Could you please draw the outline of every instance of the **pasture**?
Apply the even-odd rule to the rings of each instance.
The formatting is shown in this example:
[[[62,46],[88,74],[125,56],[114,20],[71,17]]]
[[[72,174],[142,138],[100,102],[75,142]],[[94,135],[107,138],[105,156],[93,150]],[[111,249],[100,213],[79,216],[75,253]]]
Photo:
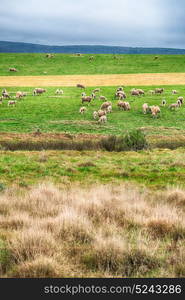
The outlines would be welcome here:
[[[185,107],[184,105],[172,112],[167,106],[177,101],[178,96],[185,96],[185,86],[165,86],[165,92],[161,95],[151,95],[147,92],[155,87],[151,86],[142,86],[145,92],[145,96],[136,97],[130,95],[130,91],[132,87],[125,87],[124,89],[127,95],[127,100],[131,106],[131,111],[123,111],[118,108],[117,104],[118,100],[115,99],[115,87],[101,87],[101,91],[91,103],[82,105],[81,100],[81,96],[82,90],[75,87],[62,87],[64,94],[61,96],[55,96],[56,87],[52,87],[46,88],[47,92],[38,96],[33,96],[33,88],[20,87],[14,88],[7,88],[8,92],[13,96],[19,90],[28,92],[28,96],[24,97],[17,101],[16,107],[7,106],[8,100],[4,100],[0,108],[0,132],[32,133],[38,128],[43,132],[61,132],[75,134],[83,133],[100,134],[106,135],[111,134],[119,135],[126,131],[142,127],[151,129],[155,132],[160,132],[160,127],[169,128],[165,132],[168,136],[174,129],[185,130]],[[93,117],[93,111],[97,111],[100,107],[103,101],[99,99],[99,95],[104,95],[108,101],[112,101],[113,112],[107,115],[108,120],[106,124],[99,124]],[[167,100],[167,105],[161,108],[161,113],[156,119],[152,118],[151,114],[144,115],[142,111],[142,104],[146,102],[150,105],[160,105],[163,98]],[[87,110],[82,116],[79,112],[80,107],[85,105]],[[86,87],[86,94],[90,95],[94,87]],[[172,89],[176,89],[179,93],[172,96]]]
[[[0,54],[1,65],[0,70],[2,89],[6,88],[13,101],[17,91],[27,92],[27,96],[17,99],[16,105],[8,105],[9,99],[2,99],[0,106],[0,277],[159,277],[185,277],[184,252],[185,229],[184,216],[185,192],[184,176],[185,172],[185,104],[173,110],[169,110],[169,105],[176,102],[179,96],[185,97],[185,88],[183,84],[185,68],[185,57],[181,55],[160,56],[156,61],[153,55],[94,55],[94,59],[90,61],[88,55],[57,54],[51,59],[46,58],[45,54]],[[137,129],[146,135],[147,146],[145,150],[117,152],[100,147],[103,141],[128,134]],[[119,109],[115,95],[117,81],[113,82],[110,75],[130,77],[134,81],[124,87],[131,110],[125,111]],[[93,89],[99,86],[101,91],[90,104],[80,102],[82,90],[75,86],[87,74],[92,75],[90,84],[85,89],[86,95],[91,95]],[[102,124],[93,118],[93,112],[98,110],[103,102],[98,98],[102,95],[112,102],[112,112],[107,114],[107,122]],[[160,106],[161,112],[155,117],[142,111],[143,103]],[[165,90],[162,95],[150,94],[149,91],[161,86],[155,83],[155,75],[160,79],[161,85]],[[61,85],[59,75],[73,75],[73,82]],[[133,88],[142,88],[146,95],[132,97],[129,91]],[[48,91],[38,96],[33,95],[34,88],[40,87],[39,82]],[[58,86],[64,91],[64,95],[54,95]],[[88,110],[80,115],[79,110],[83,105]],[[18,72],[8,72],[9,67],[16,67]],[[44,78],[51,81],[48,85],[44,85]],[[161,105],[163,98],[167,103],[165,107]],[[98,81],[93,85],[93,75]],[[172,90],[177,90],[178,94],[172,94]],[[101,86],[100,76],[104,80]],[[172,79],[177,82],[170,85]],[[25,85],[30,79],[32,75],[32,81]],[[55,77],[58,81],[55,87]]]
[[[155,55],[140,55],[142,54],[134,55],[123,55],[99,54],[93,55],[94,59],[89,61],[90,54],[84,54],[80,56],[69,54],[54,54],[54,58],[48,59],[44,53],[40,54],[30,54],[0,53],[0,75],[19,76],[30,75],[54,75],[99,74],[126,74],[149,73],[158,73],[181,72],[185,72],[185,55],[159,55],[159,59],[154,60]],[[19,72],[10,72],[8,68],[15,67]]]

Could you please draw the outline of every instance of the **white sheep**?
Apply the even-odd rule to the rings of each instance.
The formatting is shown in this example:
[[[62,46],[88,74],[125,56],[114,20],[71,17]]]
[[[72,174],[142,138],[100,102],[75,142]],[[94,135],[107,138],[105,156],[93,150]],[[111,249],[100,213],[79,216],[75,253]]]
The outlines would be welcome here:
[[[93,118],[96,119],[97,119],[98,115],[98,113],[99,112],[95,111],[93,113]]]
[[[104,115],[100,117],[98,121],[100,123],[106,123],[107,122],[107,118],[106,115]]]
[[[82,107],[79,109],[79,113],[84,114],[86,112],[87,108],[86,107]]]
[[[8,106],[12,105],[13,106],[17,105],[16,104],[16,100],[12,100],[8,101]]]
[[[145,114],[149,111],[149,107],[147,103],[144,103],[142,106],[143,113]]]

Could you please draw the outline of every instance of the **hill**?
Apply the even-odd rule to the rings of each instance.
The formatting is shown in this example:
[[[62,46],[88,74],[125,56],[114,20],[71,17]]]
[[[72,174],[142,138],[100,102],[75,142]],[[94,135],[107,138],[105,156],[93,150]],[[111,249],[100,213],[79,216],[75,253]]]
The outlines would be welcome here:
[[[49,52],[56,53],[73,53],[96,54],[170,54],[185,54],[185,49],[162,48],[156,48],[134,47],[125,47],[115,46],[93,45],[74,45],[56,46],[44,45],[18,42],[0,41],[0,53],[45,53]]]

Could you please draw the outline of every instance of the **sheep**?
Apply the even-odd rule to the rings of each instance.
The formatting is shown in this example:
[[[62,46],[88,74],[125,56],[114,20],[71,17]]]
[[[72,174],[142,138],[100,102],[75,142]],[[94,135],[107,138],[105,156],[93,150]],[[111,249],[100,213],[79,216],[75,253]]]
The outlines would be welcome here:
[[[108,105],[109,106],[113,104],[109,101],[107,101],[103,103],[100,108],[103,110],[103,109],[107,109]]]
[[[164,88],[156,88],[155,90],[155,94],[162,94],[164,92]]]
[[[81,98],[82,102],[82,105],[85,101],[86,102],[90,103],[92,99],[92,97],[90,96],[86,96]]]
[[[16,96],[14,96],[18,99],[19,99],[24,96],[23,92],[19,91],[17,93],[16,91]]]
[[[118,101],[117,106],[123,110],[126,110],[124,111],[129,110],[131,109],[129,102]]]
[[[85,91],[84,93],[83,91],[81,94],[82,97],[85,97],[86,95]]]
[[[15,68],[9,68],[9,71],[16,72],[17,72],[17,69]]]
[[[172,94],[177,94],[178,93],[177,90],[172,90]]]
[[[162,99],[161,104],[162,106],[166,106],[166,102],[167,103],[165,99]]]
[[[46,92],[46,89],[40,88],[35,88],[33,92],[33,95],[38,95],[43,93]]]
[[[94,93],[100,92],[100,88],[97,88],[93,90],[93,94]]]
[[[93,113],[93,118],[96,119],[97,119],[98,115],[98,113],[99,112],[95,111]]]
[[[169,109],[173,110],[172,109],[174,110],[179,107],[179,104],[177,103],[172,103],[169,107]]]
[[[12,100],[8,101],[8,106],[12,105],[13,106],[17,105],[16,104],[16,100]]]
[[[86,107],[82,107],[79,109],[79,113],[84,114],[86,112],[87,108]]]
[[[182,105],[184,101],[184,98],[181,96],[179,98],[178,96],[177,102],[179,99]]]
[[[145,114],[149,111],[149,107],[147,103],[144,103],[142,106],[143,113]]]
[[[49,58],[53,58],[55,56],[52,54],[46,54],[46,57]]]
[[[152,106],[151,108],[151,112],[153,117],[157,117],[157,114],[160,113],[160,109],[159,106]]]
[[[141,89],[137,89],[137,90],[139,93],[139,95],[145,95],[145,92]]]
[[[154,90],[150,90],[147,92],[151,95],[155,94],[155,91]]]
[[[64,93],[62,89],[57,89],[55,92],[56,95],[60,94],[64,95],[62,94]]]
[[[81,84],[77,84],[76,87],[80,88],[85,89],[85,86]]]
[[[99,98],[99,100],[103,100],[104,101],[108,99],[106,97],[101,95]]]
[[[116,91],[119,92],[119,91],[123,91],[123,87],[119,86],[121,87],[118,87]]]
[[[10,96],[6,89],[3,89],[2,94],[3,98],[10,98]]]
[[[100,117],[98,121],[100,123],[106,123],[107,122],[107,118],[106,115],[104,115]]]
[[[91,96],[93,100],[97,97],[96,96],[95,93],[92,92]]]
[[[112,111],[112,107],[113,106],[109,105],[106,110],[108,112],[106,113],[111,113]]]
[[[94,60],[94,56],[90,56],[89,58],[89,62],[90,61]]]
[[[119,100],[127,98],[126,97],[126,95],[124,91],[117,91],[115,95],[116,98],[119,98]]]
[[[133,89],[132,91],[131,89],[131,95],[134,96],[139,96],[140,94],[138,90],[137,89]]]
[[[177,100],[177,103],[180,108],[182,104],[180,100]]]
[[[106,115],[106,111],[104,110],[102,110],[100,109],[97,114],[98,114],[98,117],[100,117],[104,115]]]

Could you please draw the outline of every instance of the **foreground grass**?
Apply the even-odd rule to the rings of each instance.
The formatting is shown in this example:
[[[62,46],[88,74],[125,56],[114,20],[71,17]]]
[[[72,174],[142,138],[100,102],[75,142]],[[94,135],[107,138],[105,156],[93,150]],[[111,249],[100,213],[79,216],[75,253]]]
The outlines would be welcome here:
[[[53,182],[62,186],[70,186],[75,182],[81,183],[85,186],[94,183],[118,183],[130,181],[155,189],[162,189],[169,185],[178,185],[185,187],[184,179],[185,177],[185,155],[184,148],[180,148],[176,150],[159,150],[132,152],[124,152],[88,151],[17,151],[13,152],[9,151],[0,151],[0,189],[3,190],[11,186],[28,187],[33,184],[36,184],[45,180]]]
[[[148,190],[139,188],[133,185],[102,185],[98,184],[84,188],[74,185],[70,188],[59,188],[50,183],[43,183],[25,192],[11,189],[0,195],[0,277],[7,277],[143,277],[183,277],[185,273],[184,257],[185,249],[185,228],[184,217],[185,191],[178,189],[169,189],[163,192],[152,193]]]
[[[160,55],[158,60],[154,60],[155,55],[123,55],[125,54],[116,55],[116,60],[114,55],[108,54],[94,54],[94,61],[89,61],[90,54],[84,54],[79,57],[72,54],[55,54],[54,59],[48,59],[45,54],[30,54],[0,53],[0,63],[1,61],[0,75],[45,75],[43,74],[52,75],[83,74],[114,74],[137,73],[152,73],[181,72],[185,72],[185,55]],[[18,71],[17,73],[9,72],[9,67],[15,67]]]
[[[168,128],[168,136],[171,129],[185,129],[185,105],[175,111],[169,111],[168,104],[176,102],[178,96],[185,96],[185,86],[166,86],[164,95],[149,95],[148,90],[155,88],[152,86],[143,88],[147,95],[138,98],[130,97],[130,91],[132,87],[125,87],[125,91],[127,95],[127,99],[131,105],[131,111],[122,111],[117,108],[117,100],[115,100],[115,87],[102,87],[100,94],[105,96],[113,105],[113,113],[108,115],[108,122],[105,124],[99,124],[93,117],[93,111],[99,109],[102,103],[98,98],[91,103],[87,108],[87,112],[83,115],[79,114],[79,108],[82,106],[81,101],[81,90],[75,87],[63,87],[64,95],[60,97],[54,97],[56,88],[47,88],[47,92],[41,96],[32,96],[33,88],[6,88],[13,96],[17,90],[27,91],[29,95],[23,99],[19,100],[16,107],[7,107],[8,100],[4,100],[3,104],[0,107],[0,132],[33,132],[38,128],[43,132],[65,132],[74,134],[83,133],[108,134],[120,134],[127,130],[143,127],[151,127],[161,132],[160,126]],[[163,97],[167,100],[167,107],[161,107],[161,115],[157,119],[153,119],[150,114],[144,115],[142,111],[142,104],[146,102],[150,105],[160,105]],[[172,95],[172,89],[178,89],[178,95]],[[86,88],[87,95],[91,94],[93,88]]]

